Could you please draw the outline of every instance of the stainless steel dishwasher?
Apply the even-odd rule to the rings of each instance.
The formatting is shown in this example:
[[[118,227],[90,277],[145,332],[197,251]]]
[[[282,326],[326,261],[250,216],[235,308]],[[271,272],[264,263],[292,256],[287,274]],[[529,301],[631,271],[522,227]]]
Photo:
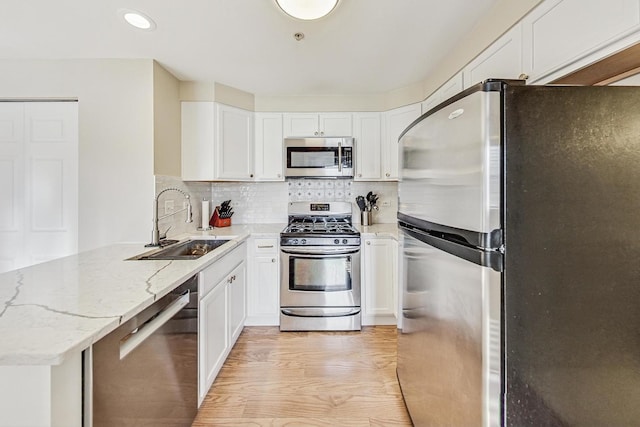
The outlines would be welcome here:
[[[84,384],[85,394],[84,427],[143,426],[190,426],[197,412],[198,338],[198,288],[197,275],[186,282],[116,329],[85,352]]]

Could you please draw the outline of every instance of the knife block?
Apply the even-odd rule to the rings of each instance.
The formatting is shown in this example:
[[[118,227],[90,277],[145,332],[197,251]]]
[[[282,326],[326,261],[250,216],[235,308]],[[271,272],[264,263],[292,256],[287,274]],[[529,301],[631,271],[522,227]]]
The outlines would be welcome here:
[[[216,206],[216,207],[209,223],[212,227],[218,227],[218,228],[231,226],[231,218],[220,218],[219,215],[219,207],[221,206]]]

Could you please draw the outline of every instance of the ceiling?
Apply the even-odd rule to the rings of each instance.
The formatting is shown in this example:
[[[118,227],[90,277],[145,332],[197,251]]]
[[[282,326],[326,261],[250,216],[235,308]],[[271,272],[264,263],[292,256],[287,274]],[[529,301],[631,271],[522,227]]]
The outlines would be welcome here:
[[[179,79],[187,81],[217,82],[259,95],[346,95],[382,93],[424,80],[444,57],[498,0],[341,0],[331,15],[316,21],[306,22],[293,19],[281,12],[273,0],[2,0],[0,19],[0,58],[7,59],[153,58]],[[117,11],[122,8],[136,9],[150,16],[158,26],[153,32],[142,31],[126,25]],[[297,42],[292,35],[297,32],[305,33],[305,39]]]

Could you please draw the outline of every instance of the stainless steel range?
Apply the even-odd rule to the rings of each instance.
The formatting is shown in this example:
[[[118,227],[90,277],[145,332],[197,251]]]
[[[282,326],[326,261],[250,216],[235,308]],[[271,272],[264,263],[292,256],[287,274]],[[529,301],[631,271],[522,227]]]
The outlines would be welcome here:
[[[360,251],[360,233],[352,226],[352,217],[351,204],[347,202],[294,202],[289,204],[289,224],[281,234],[281,258],[280,331],[333,330],[361,330]]]

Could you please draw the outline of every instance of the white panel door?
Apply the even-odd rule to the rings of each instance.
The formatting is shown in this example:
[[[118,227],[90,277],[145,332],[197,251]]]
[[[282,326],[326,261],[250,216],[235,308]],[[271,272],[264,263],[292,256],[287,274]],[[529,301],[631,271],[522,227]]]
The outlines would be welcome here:
[[[19,267],[24,257],[24,195],[25,191],[24,176],[25,155],[24,144],[24,103],[2,102],[0,106],[0,239],[0,272],[8,271]]]
[[[29,102],[25,103],[0,103],[0,176],[2,184],[0,194],[0,272],[23,267],[77,252],[78,232],[78,121],[77,102]]]
[[[25,244],[26,255],[25,262],[30,265],[77,252],[78,230],[78,139],[77,102],[39,103],[25,103],[25,118],[26,178],[25,211],[26,215]]]

